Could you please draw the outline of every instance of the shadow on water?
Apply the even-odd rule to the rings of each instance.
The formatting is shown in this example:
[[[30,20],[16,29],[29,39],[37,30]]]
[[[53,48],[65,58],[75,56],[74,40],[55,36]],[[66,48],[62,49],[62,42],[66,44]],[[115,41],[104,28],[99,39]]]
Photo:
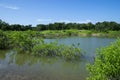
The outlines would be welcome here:
[[[11,50],[7,51],[0,51],[0,80],[85,80],[88,75],[88,73],[86,69],[86,64],[90,62],[93,62],[93,57],[95,57],[95,49],[98,48],[106,46],[110,44],[110,42],[116,41],[115,40],[114,38],[105,38],[87,37],[83,37],[85,38],[79,37],[72,37],[70,38],[64,38],[58,39],[59,44],[73,45],[71,44],[78,45],[76,44],[80,43],[80,46],[78,47],[82,48],[82,51],[86,53],[81,57],[82,58],[78,61],[67,61],[63,59],[58,58],[44,57],[30,56],[32,55],[21,53],[22,54],[17,54],[17,52]],[[57,39],[48,39],[44,40],[47,42],[55,41]]]

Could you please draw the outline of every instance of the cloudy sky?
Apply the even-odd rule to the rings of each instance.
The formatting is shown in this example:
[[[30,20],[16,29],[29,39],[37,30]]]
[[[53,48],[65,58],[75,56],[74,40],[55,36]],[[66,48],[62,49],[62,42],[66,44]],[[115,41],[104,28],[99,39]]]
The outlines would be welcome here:
[[[39,24],[46,24],[56,22],[66,22],[66,23],[70,22],[83,23],[92,22],[94,23],[100,21],[115,21],[119,23],[120,23],[120,0],[0,0],[0,19],[1,19],[11,24],[30,24],[34,25]]]

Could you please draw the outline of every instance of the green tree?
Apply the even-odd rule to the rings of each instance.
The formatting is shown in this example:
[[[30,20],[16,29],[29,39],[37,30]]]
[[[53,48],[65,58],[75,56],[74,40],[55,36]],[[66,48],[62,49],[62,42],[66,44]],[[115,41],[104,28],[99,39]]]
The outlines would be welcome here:
[[[94,25],[90,22],[86,24],[87,30],[89,30],[94,29]]]
[[[47,30],[47,26],[43,24],[39,24],[36,26],[36,30],[39,31],[43,30]]]
[[[114,22],[110,22],[109,25],[111,29],[112,30],[116,30],[116,31],[120,30],[120,25],[118,23]]]
[[[9,24],[5,22],[0,19],[0,29],[5,31],[10,29]]]

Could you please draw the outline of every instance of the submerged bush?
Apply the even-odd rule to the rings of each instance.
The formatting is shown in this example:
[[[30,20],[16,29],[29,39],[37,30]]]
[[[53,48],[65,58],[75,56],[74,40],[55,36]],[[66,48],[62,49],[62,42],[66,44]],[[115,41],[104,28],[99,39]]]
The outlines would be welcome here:
[[[57,44],[59,43],[53,42],[49,43],[44,43],[36,45],[33,47],[33,53],[34,55],[45,56],[58,56],[64,58],[68,60],[80,58],[81,53],[80,55],[80,49],[73,46],[66,46],[62,44],[60,45]]]
[[[21,51],[26,52],[26,51],[31,52],[31,51],[33,47],[33,46],[37,44],[37,40],[35,40],[35,34],[32,33],[32,31],[20,32],[16,32],[18,31],[11,33],[10,35],[11,43],[11,47],[14,47],[12,48],[19,50],[17,51]]]
[[[90,65],[88,65],[88,69],[90,72],[90,78],[89,76],[88,80],[120,80],[120,40],[119,38],[116,42],[111,44],[111,45],[101,49],[96,52],[98,53],[96,59],[95,57],[95,61],[93,65],[88,64]]]
[[[7,35],[2,31],[0,29],[0,49],[7,49],[9,46],[9,39]]]
[[[30,34],[21,33],[18,32],[14,33],[14,34],[12,38],[14,42],[13,43],[13,47],[20,49],[22,51],[30,51],[32,47],[32,38],[28,35]]]
[[[37,32],[29,31],[22,31],[24,32],[20,31],[6,32],[0,31],[0,49],[6,48],[9,47],[10,49],[14,49],[18,51],[17,52],[21,53],[22,52],[26,53],[27,51],[30,55],[32,53],[33,55],[42,56],[57,56],[67,59],[74,59],[78,57],[79,59],[80,55],[80,49],[75,47],[76,46],[69,46],[61,45],[55,42],[49,43],[45,43],[44,40],[39,37]]]

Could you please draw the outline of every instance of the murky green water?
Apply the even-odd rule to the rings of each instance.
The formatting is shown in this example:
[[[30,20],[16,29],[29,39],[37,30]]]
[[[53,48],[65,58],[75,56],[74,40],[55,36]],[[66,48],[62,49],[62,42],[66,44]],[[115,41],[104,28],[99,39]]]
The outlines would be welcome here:
[[[80,47],[81,47],[83,52],[85,52],[84,56],[82,57],[80,61],[66,61],[62,59],[56,58],[49,58],[51,57],[43,58],[37,57],[26,54],[18,54],[14,51],[11,50],[7,51],[0,51],[0,80],[86,80],[84,79],[88,76],[88,72],[86,70],[86,64],[90,62],[93,62],[93,58],[95,55],[95,49],[97,48],[106,46],[110,44],[110,42],[112,42],[116,40],[113,38],[105,38],[87,37],[82,38],[80,37],[72,37],[70,38],[63,38],[58,40],[58,41],[60,44],[63,43],[67,45],[72,45],[73,43],[76,44],[80,43]],[[44,41],[49,42],[53,41],[56,39],[47,39]]]

